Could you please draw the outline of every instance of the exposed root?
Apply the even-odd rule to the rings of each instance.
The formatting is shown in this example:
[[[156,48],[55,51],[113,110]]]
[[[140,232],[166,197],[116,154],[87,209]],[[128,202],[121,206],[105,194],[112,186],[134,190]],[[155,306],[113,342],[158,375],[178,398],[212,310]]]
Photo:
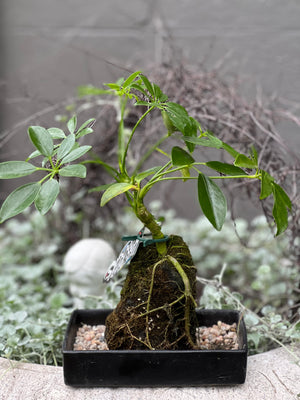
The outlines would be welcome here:
[[[197,322],[194,297],[195,293],[196,271],[187,247],[179,236],[171,236],[168,246],[168,252],[166,256],[159,256],[154,246],[140,249],[131,263],[129,270],[121,295],[121,300],[116,308],[106,321],[106,338],[110,349],[186,349],[195,347],[195,333]]]

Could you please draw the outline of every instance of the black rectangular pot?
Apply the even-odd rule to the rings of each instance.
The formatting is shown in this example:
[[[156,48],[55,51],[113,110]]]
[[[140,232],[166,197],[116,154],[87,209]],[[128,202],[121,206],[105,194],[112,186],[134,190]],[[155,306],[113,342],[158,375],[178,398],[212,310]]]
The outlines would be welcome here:
[[[239,325],[239,341],[240,345],[238,350],[131,350],[87,351],[74,351],[73,346],[77,330],[82,324],[96,325],[105,323],[106,316],[113,310],[75,310],[71,315],[63,344],[63,367],[65,384],[73,386],[86,387],[129,387],[188,386],[241,384],[245,382],[247,362],[247,335],[244,321],[242,318]],[[220,321],[230,324],[240,321],[240,312],[232,310],[197,310],[199,326],[210,326]]]

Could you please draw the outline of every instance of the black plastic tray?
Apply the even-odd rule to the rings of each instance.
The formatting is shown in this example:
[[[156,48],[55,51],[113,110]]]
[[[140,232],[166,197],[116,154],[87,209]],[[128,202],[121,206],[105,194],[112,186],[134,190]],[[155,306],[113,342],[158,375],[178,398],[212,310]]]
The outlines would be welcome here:
[[[153,351],[145,350],[73,351],[73,346],[77,330],[83,323],[93,325],[104,324],[107,316],[112,310],[75,310],[71,315],[63,344],[63,367],[65,384],[73,386],[84,387],[146,387],[218,385],[241,384],[245,382],[247,363],[247,336],[244,321],[242,318],[239,327],[239,350],[157,350]],[[228,324],[239,323],[240,313],[234,310],[199,310],[197,313],[199,326],[211,326],[220,320]]]

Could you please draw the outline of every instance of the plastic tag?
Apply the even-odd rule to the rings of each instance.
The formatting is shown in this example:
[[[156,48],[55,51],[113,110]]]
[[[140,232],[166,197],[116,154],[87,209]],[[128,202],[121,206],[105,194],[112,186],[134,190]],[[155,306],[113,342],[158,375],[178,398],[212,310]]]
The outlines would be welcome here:
[[[112,278],[114,276],[125,266],[130,263],[130,262],[136,253],[141,242],[140,240],[136,239],[137,240],[128,241],[121,251],[117,259],[112,262],[107,271],[103,279],[104,282],[109,282]]]

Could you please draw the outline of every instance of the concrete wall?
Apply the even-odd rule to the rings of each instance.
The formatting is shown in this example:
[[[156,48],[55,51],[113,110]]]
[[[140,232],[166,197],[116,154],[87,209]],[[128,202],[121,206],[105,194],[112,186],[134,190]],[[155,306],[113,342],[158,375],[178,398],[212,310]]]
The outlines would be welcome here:
[[[160,0],[4,0],[1,10],[5,20],[5,77],[6,87],[3,132],[12,131],[14,137],[9,143],[15,143],[15,149],[7,143],[2,148],[2,158],[13,157],[24,145],[28,116],[49,108],[62,101],[75,95],[77,85],[90,83],[97,85],[127,74],[123,67],[134,65],[133,69],[145,69],[152,61],[161,62],[168,56],[164,44],[167,40],[180,48],[188,63],[203,63],[208,69],[229,54],[222,70],[224,77],[237,75],[243,77],[245,94],[251,97],[255,92],[256,85],[260,85],[266,94],[275,93],[292,101],[300,102],[300,0]],[[290,126],[281,133],[291,145],[299,148],[300,142],[299,128]],[[43,116],[36,119],[43,123]]]

